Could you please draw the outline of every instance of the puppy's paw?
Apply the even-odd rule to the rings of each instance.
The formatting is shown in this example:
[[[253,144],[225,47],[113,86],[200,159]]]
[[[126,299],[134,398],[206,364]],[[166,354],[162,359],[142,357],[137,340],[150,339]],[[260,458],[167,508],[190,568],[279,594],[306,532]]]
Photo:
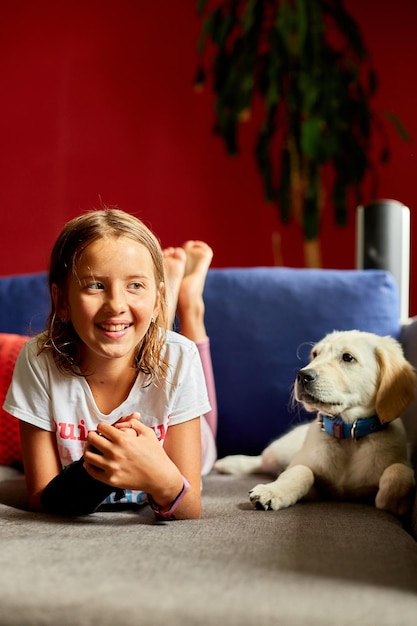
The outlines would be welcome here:
[[[278,477],[276,481],[266,484],[259,484],[252,489],[249,493],[250,499],[256,508],[268,510],[278,510],[286,508],[295,504],[309,493],[314,484],[314,473],[310,468],[304,465],[294,465],[286,470]]]
[[[275,488],[273,484],[259,484],[249,491],[249,496],[250,500],[255,507],[256,508],[262,510],[273,510],[275,511],[289,507],[293,504],[292,499],[285,498],[285,494]]]
[[[411,508],[413,502],[412,493],[408,497],[398,498],[394,497],[390,499],[385,498],[381,498],[378,493],[376,500],[376,507],[382,510],[387,511],[399,517],[405,516]]]
[[[415,482],[413,472],[410,467],[404,464],[397,463],[387,467],[380,479],[379,488],[375,501],[375,505],[379,509],[388,511],[400,517],[405,515],[411,507],[414,497]]]
[[[230,455],[216,461],[213,468],[219,473],[237,475],[247,475],[261,470],[261,456],[232,455]]]
[[[410,509],[411,509],[414,498],[414,488],[411,486],[405,486],[399,485],[397,492],[380,489],[376,495],[375,504],[378,509],[384,510],[392,513],[397,516],[401,517],[407,514]]]

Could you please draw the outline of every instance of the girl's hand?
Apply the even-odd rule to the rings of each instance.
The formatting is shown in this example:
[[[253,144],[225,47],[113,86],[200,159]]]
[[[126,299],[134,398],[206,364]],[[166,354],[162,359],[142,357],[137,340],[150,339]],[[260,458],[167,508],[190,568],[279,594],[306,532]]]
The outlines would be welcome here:
[[[140,422],[138,413],[123,418],[114,426],[104,423],[100,423],[96,432],[90,432],[88,436],[88,443],[84,452],[85,468],[91,476],[112,486],[124,489],[141,490],[151,494],[154,499],[161,507],[168,506],[175,498],[182,489],[183,483],[180,471],[164,450],[152,429],[144,425]],[[100,452],[96,454],[91,450],[91,445]]]
[[[113,424],[114,427],[127,430],[131,429],[135,430],[129,434],[137,436],[138,434],[135,429],[135,424],[141,417],[139,413],[135,412],[135,413],[125,416],[121,417],[117,422]]]

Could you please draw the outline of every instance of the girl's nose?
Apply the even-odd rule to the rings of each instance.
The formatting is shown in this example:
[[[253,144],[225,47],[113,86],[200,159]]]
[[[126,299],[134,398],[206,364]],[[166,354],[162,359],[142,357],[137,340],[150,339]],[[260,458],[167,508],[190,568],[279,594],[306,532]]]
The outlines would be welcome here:
[[[108,290],[108,297],[106,303],[109,308],[112,312],[119,313],[126,311],[126,302],[125,298],[124,291],[120,286],[117,285]]]

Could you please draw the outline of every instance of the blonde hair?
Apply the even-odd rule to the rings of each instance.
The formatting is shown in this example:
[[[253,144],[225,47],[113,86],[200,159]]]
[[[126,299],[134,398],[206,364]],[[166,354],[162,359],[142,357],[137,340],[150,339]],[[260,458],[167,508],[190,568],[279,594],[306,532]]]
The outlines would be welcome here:
[[[75,374],[80,361],[82,342],[78,336],[70,320],[62,319],[58,313],[68,308],[68,279],[71,273],[75,273],[78,262],[82,254],[90,244],[105,237],[127,237],[146,247],[152,257],[156,287],[164,282],[164,270],[162,250],[158,239],[138,218],[119,209],[108,207],[90,211],[69,221],[58,236],[51,253],[49,275],[49,286],[51,298],[51,309],[47,322],[47,330],[39,336],[39,352],[51,351],[57,367],[64,373]],[[165,342],[165,332],[167,321],[167,308],[164,293],[162,293],[159,313],[155,323],[151,323],[142,341],[138,346],[135,362],[136,369],[150,377],[150,383],[166,377],[167,366],[161,357],[161,352]],[[56,294],[55,302],[52,296],[53,284]]]

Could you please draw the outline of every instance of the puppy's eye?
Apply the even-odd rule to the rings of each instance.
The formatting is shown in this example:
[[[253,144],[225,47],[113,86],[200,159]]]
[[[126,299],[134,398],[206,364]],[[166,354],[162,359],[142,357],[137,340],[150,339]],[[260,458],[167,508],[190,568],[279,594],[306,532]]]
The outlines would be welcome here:
[[[318,353],[316,352],[318,351],[314,350],[311,353],[311,359],[315,359],[316,358]]]
[[[342,358],[343,361],[349,363],[354,361],[356,359],[349,353],[343,353]]]

